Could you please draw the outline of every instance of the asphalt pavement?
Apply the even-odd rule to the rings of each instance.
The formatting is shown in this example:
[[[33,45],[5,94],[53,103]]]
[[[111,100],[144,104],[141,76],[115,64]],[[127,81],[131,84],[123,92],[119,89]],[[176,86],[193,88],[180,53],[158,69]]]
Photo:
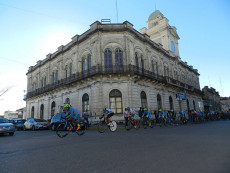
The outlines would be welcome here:
[[[158,127],[143,129],[126,131],[125,129],[119,129],[115,132],[107,131],[101,134],[96,130],[89,130],[82,136],[78,136],[75,132],[64,138],[59,138],[55,132],[47,130],[35,131],[17,131],[14,136],[0,135],[0,173],[38,173],[42,172],[46,173],[53,172],[62,173],[74,172],[119,173],[117,172],[126,173],[152,172],[161,173],[230,173],[230,120],[224,121],[209,122],[202,124],[187,125],[183,126]]]

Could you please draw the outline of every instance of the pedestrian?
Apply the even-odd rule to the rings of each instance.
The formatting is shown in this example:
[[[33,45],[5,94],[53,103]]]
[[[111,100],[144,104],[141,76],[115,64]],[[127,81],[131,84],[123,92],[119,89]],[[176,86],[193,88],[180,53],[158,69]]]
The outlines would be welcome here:
[[[87,108],[84,113],[83,111],[83,117],[85,122],[86,120],[86,126],[89,127],[90,125],[89,124],[88,117],[89,119],[89,114]]]
[[[129,117],[127,108],[125,108],[124,115],[125,122],[125,126],[129,125],[128,124],[128,115]]]
[[[144,108],[140,107],[140,109],[138,113],[139,117],[141,118],[144,112]]]

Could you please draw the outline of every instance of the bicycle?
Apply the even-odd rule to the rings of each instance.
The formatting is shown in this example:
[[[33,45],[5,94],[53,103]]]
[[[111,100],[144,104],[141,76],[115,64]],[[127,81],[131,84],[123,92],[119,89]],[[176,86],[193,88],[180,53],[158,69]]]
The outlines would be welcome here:
[[[76,130],[76,128],[70,120],[66,120],[66,121],[59,124],[56,130],[56,134],[61,138],[65,137],[71,132],[75,132],[80,136],[84,134],[85,132],[85,128],[86,130],[85,126],[86,126],[84,122],[85,121],[81,121],[79,122],[80,126],[80,129],[78,130]]]
[[[102,120],[98,123],[98,130],[100,133],[104,133],[108,127],[110,130],[111,131],[113,132],[116,131],[117,127],[117,123],[115,121],[111,121],[111,125],[108,125],[106,121],[105,115],[103,115],[98,119]]]
[[[136,120],[136,128],[135,125],[134,118],[129,117],[128,121],[126,127],[125,125],[126,130],[131,130],[132,126],[133,127],[138,130],[140,127],[140,120]]]
[[[167,126],[166,122],[167,123],[165,115],[164,117],[159,117],[159,125],[161,128],[164,124],[165,128]]]
[[[144,115],[142,122],[143,128],[146,129],[147,129],[148,125],[151,129],[152,128],[155,126],[155,123],[153,119],[149,119],[145,116]]]

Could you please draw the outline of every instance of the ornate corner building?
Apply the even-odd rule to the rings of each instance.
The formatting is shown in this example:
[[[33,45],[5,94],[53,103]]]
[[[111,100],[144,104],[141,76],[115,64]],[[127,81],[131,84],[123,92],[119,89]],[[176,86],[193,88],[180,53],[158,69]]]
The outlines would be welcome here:
[[[26,107],[27,117],[31,117],[49,119],[55,114],[64,103],[69,103],[74,107],[78,108],[81,112],[88,109],[93,116],[98,115],[102,112],[102,108],[106,106],[114,110],[118,118],[122,116],[124,108],[128,106],[138,111],[140,107],[147,107],[151,112],[159,109],[180,111],[193,109],[198,110],[199,106],[202,101],[202,94],[199,83],[199,75],[198,71],[181,60],[179,56],[179,50],[178,43],[179,37],[175,27],[170,26],[167,19],[158,10],[150,15],[148,22],[148,28],[142,28],[140,32],[134,29],[132,24],[127,21],[122,23],[110,24],[101,23],[97,21],[90,25],[90,29],[80,35],[75,35],[70,43],[64,46],[60,46],[56,52],[47,55],[46,59],[37,62],[35,66],[30,66],[27,75],[27,86]],[[186,97],[179,99],[177,94],[182,94],[186,92]]]

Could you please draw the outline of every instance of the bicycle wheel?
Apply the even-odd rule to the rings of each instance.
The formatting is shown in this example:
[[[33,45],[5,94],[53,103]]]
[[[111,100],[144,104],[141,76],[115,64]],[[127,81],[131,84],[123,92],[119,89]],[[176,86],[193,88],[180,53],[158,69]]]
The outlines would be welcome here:
[[[136,123],[136,129],[137,131],[140,127],[140,121],[139,119]]]
[[[144,116],[143,120],[142,125],[143,123],[143,127],[145,130],[148,126],[148,123],[146,118]]]
[[[107,128],[107,124],[103,121],[99,122],[98,126],[98,130],[100,133],[104,133],[105,132]]]
[[[61,123],[61,125],[60,123],[56,129],[56,134],[61,138],[65,137],[69,134],[70,130],[70,127],[68,123],[66,126],[66,123]]]
[[[86,129],[86,126],[84,122],[81,122],[80,125],[80,129],[75,132],[80,136],[84,134]]]
[[[154,120],[151,120],[150,123],[151,123],[150,126],[152,129],[155,125],[155,124]]]
[[[112,132],[116,131],[117,127],[117,123],[114,121],[110,122],[113,124],[111,126],[110,124],[110,129]]]
[[[125,126],[126,130],[130,130],[132,127],[132,125],[131,121],[128,121],[127,124],[127,126]]]

